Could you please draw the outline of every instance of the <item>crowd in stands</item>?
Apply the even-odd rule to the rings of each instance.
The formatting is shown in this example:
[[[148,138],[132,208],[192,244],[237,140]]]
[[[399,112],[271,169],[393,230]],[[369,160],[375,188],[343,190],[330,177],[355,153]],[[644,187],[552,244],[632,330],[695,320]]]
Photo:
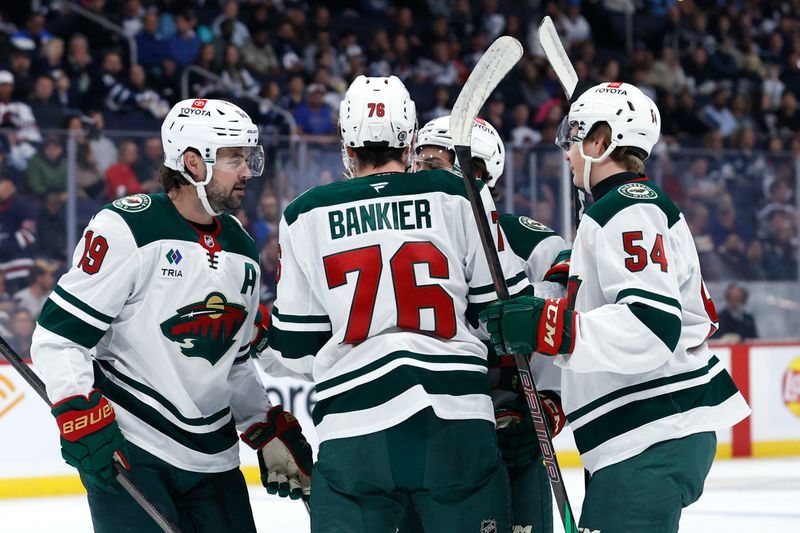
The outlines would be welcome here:
[[[336,115],[346,87],[358,74],[401,77],[417,104],[420,123],[449,113],[462,84],[486,47],[501,34],[516,36],[527,50],[518,67],[502,83],[482,112],[506,140],[514,166],[515,209],[554,225],[560,157],[550,142],[569,105],[555,76],[547,64],[535,33],[542,15],[552,16],[581,78],[576,94],[601,81],[633,81],[656,101],[661,111],[663,139],[649,164],[650,171],[680,205],[692,227],[707,279],[798,280],[797,158],[800,154],[800,15],[796,2],[731,0],[637,1],[383,0],[73,0],[69,2],[2,2],[0,13],[0,265],[5,292],[0,291],[0,333],[25,330],[38,312],[27,295],[25,306],[15,292],[47,285],[36,274],[68,266],[65,216],[68,134],[76,140],[74,157],[80,225],[104,203],[127,194],[157,191],[162,152],[158,128],[171,105],[186,96],[230,99],[245,108],[260,126],[264,140],[296,131],[312,148],[307,158],[315,182],[338,179],[342,170],[337,148]],[[263,299],[273,299],[279,207],[301,190],[276,191],[275,172],[270,172],[251,189],[246,207],[238,212],[262,249]],[[525,157],[532,149],[548,152],[535,192],[530,190]],[[68,6],[74,3],[122,28],[117,34]],[[135,41],[136,64],[128,40]]]

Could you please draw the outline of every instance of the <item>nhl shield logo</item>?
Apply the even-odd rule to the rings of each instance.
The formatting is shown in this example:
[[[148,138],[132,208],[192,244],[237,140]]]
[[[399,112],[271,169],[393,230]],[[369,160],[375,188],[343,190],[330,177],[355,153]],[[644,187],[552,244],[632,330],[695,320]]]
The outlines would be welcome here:
[[[636,199],[654,199],[658,197],[657,192],[647,185],[639,183],[627,183],[619,187],[619,193],[629,198]]]
[[[495,519],[490,519],[488,520],[483,520],[481,523],[480,533],[497,533],[497,523]]]
[[[207,248],[213,248],[215,244],[214,238],[210,235],[206,234],[202,237],[204,238],[204,242]]]

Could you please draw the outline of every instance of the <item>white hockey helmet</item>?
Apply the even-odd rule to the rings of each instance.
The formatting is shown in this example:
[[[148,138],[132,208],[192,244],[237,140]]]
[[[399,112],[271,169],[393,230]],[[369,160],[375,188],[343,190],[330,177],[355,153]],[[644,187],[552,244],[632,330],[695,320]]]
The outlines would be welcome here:
[[[594,86],[583,93],[571,106],[568,116],[564,118],[556,136],[556,145],[567,151],[573,142],[582,141],[596,124],[604,122],[611,127],[611,142],[607,150],[597,158],[584,155],[582,142],[579,146],[581,155],[587,162],[584,174],[584,188],[588,190],[588,175],[592,162],[602,162],[618,147],[626,147],[643,160],[648,158],[659,139],[661,122],[659,110],[653,101],[634,85],[620,82],[607,82]]]
[[[188,182],[196,187],[197,193],[206,211],[212,216],[220,214],[212,209],[208,203],[205,187],[212,180],[212,166],[216,163],[218,149],[228,147],[246,148],[245,159],[252,176],[261,176],[264,166],[264,156],[263,149],[258,143],[258,128],[242,109],[227,101],[215,99],[188,99],[177,103],[169,112],[165,118],[161,129],[162,142],[165,154],[164,166],[181,173]],[[186,171],[183,155],[188,148],[197,149],[206,164],[207,171],[205,180],[201,182],[194,181]]]
[[[472,128],[470,145],[472,156],[484,161],[489,175],[488,186],[492,189],[503,172],[505,157],[505,148],[503,142],[495,128],[486,121],[480,118],[476,118]],[[454,146],[450,131],[450,116],[448,115],[431,120],[419,130],[415,147],[417,154],[423,146],[438,146],[452,151]]]
[[[415,105],[403,83],[396,76],[384,77],[368,77],[360,75],[351,83],[339,107],[339,130],[343,145],[342,152],[343,161],[349,174],[353,174],[353,164],[346,152],[346,148],[406,148],[411,145],[417,125],[416,110]]]

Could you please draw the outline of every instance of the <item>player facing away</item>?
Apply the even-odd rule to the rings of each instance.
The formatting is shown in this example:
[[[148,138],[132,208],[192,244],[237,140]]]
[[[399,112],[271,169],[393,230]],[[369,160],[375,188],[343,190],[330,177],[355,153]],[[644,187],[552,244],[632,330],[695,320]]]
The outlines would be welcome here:
[[[677,532],[681,510],[699,497],[716,451],[716,430],[724,430],[748,416],[750,410],[726,370],[705,341],[717,328],[716,310],[704,284],[692,236],[680,210],[644,173],[644,163],[660,135],[660,115],[655,103],[633,85],[617,82],[600,84],[586,91],[573,103],[556,140],[566,153],[575,185],[590,191],[594,200],[581,221],[572,251],[567,299],[516,298],[489,306],[483,316],[498,352],[519,353],[538,351],[552,355],[562,371],[562,402],[585,468],[591,473],[580,519],[581,530],[609,533]]]
[[[32,360],[45,381],[61,436],[62,454],[67,463],[77,468],[86,488],[95,532],[158,531],[156,525],[112,477],[112,454],[118,453],[129,470],[129,477],[162,514],[185,531],[256,531],[244,479],[239,469],[238,429],[244,442],[257,449],[264,482],[273,491],[298,497],[309,492],[311,453],[296,420],[279,406],[271,406],[248,351],[258,304],[259,271],[256,245],[234,217],[221,212],[239,207],[249,179],[262,173],[264,161],[256,126],[240,108],[226,101],[198,99],[179,102],[168,114],[161,129],[166,158],[160,175],[166,193],[130,196],[113,201],[93,217],[73,255],[73,266],[61,279],[46,302],[33,335]]]
[[[510,529],[508,478],[497,447],[487,371],[486,346],[468,329],[468,316],[477,324],[477,313],[496,297],[462,179],[444,170],[405,174],[416,126],[415,105],[398,77],[358,77],[350,86],[340,107],[340,132],[351,179],[310,189],[288,206],[280,223],[281,269],[268,337],[269,347],[261,356],[270,372],[278,361],[298,376],[314,380],[317,400],[312,416],[321,442],[313,476],[314,491],[311,500],[312,532],[344,532],[395,533],[405,506],[413,504],[427,531],[505,531]],[[499,253],[511,292],[516,295],[530,286],[508,247]],[[488,213],[494,210],[488,187],[481,189]]]
[[[489,373],[492,385],[492,398],[495,409],[498,443],[509,474],[511,486],[512,522],[515,531],[552,532],[552,497],[547,472],[542,461],[534,426],[524,398],[520,395],[515,364],[512,357],[498,357],[491,346],[489,352]],[[523,262],[525,274],[539,297],[564,297],[567,278],[563,261],[565,241],[551,229],[528,217],[502,213],[497,217],[506,240],[499,247],[507,246]],[[412,171],[441,168],[459,173],[449,127],[450,116],[444,116],[428,122],[418,132]],[[503,142],[494,127],[479,117],[474,123],[471,138],[471,150],[476,177],[493,191],[503,171],[505,158]],[[553,435],[557,434],[566,422],[560,403],[560,371],[549,356],[536,356],[531,360],[534,376]],[[401,533],[421,531],[421,526],[410,515],[400,529]]]

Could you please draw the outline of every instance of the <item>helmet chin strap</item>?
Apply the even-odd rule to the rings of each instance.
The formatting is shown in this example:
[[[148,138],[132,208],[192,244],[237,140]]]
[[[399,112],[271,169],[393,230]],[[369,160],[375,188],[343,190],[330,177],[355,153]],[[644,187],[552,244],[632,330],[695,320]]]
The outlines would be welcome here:
[[[604,152],[604,153],[597,157],[592,157],[585,154],[584,149],[582,141],[578,146],[579,152],[585,163],[583,173],[581,186],[586,193],[591,195],[590,176],[592,163],[600,163],[606,160],[617,146],[617,142],[612,142]]]
[[[205,186],[209,184],[212,178],[212,165],[206,161],[206,166],[207,172],[205,181],[199,182],[192,179],[190,174],[185,171],[181,171],[181,173],[187,182],[194,186],[198,197],[206,213],[213,217],[222,214],[222,211],[217,211],[213,210],[208,200]]]

